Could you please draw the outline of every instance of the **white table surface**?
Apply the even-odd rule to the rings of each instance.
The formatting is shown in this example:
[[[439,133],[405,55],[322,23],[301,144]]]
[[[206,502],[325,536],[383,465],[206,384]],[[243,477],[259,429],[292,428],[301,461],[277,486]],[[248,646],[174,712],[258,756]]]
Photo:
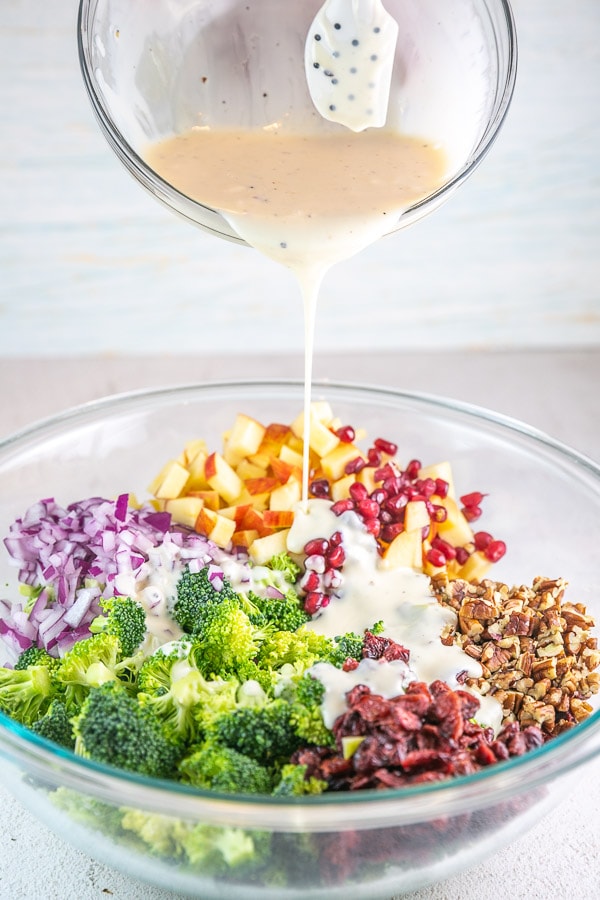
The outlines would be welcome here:
[[[338,355],[317,358],[316,373],[319,378],[367,382],[430,392],[474,402],[527,421],[593,457],[600,460],[600,404],[597,397],[600,380],[600,350],[566,351]],[[521,900],[596,900],[600,895],[600,831],[597,824],[600,807],[600,759],[581,770],[577,789],[527,835],[479,866],[444,883],[411,894],[412,900],[497,900],[498,896]],[[75,403],[134,388],[245,376],[296,377],[302,372],[299,356],[237,356],[233,358],[218,357],[89,358],[62,360],[0,360],[0,434],[8,432]],[[67,846],[0,789],[0,900],[156,900],[175,900],[176,895],[135,882]]]

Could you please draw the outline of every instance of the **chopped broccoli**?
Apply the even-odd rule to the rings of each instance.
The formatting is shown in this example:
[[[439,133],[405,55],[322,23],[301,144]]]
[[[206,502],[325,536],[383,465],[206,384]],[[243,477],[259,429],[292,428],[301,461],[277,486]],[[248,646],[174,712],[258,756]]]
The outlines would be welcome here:
[[[269,765],[281,759],[288,759],[301,743],[293,728],[291,720],[291,707],[285,700],[277,699],[258,706],[239,707],[232,712],[216,719],[213,729],[218,741],[246,756]]]
[[[119,596],[101,600],[100,605],[105,615],[97,616],[90,625],[90,630],[92,634],[104,633],[116,636],[120,642],[123,655],[128,657],[133,655],[146,636],[146,616],[144,608],[136,601],[130,597]]]
[[[32,730],[37,734],[47,740],[52,741],[73,751],[75,744],[75,737],[70,717],[67,711],[65,704],[59,699],[54,699],[51,703],[45,715],[32,724]]]
[[[45,649],[32,645],[21,653],[14,665],[15,670],[24,670],[31,666],[44,665],[52,672],[57,670],[61,666],[61,661],[56,657],[51,656]]]
[[[195,574],[185,569],[178,581],[176,589],[177,596],[172,613],[175,620],[187,634],[195,634],[202,630],[205,610],[206,605],[212,605],[217,601],[229,599],[239,603],[238,597],[228,581],[224,578],[221,590],[217,589],[209,577],[209,567],[205,567]]]
[[[277,631],[267,634],[261,645],[257,658],[258,665],[266,668],[277,669],[288,663],[297,664],[302,663],[303,669],[310,668],[316,661],[328,658],[334,647],[333,643],[326,637],[318,634],[308,628],[301,627],[295,631]]]
[[[323,683],[309,674],[306,674],[294,684],[294,696],[290,697],[291,711],[291,721],[297,735],[307,743],[319,746],[335,747],[335,740],[332,732],[326,727],[322,717],[321,706],[325,690]]]
[[[175,858],[182,856],[184,851],[182,843],[190,832],[190,826],[185,822],[177,818],[132,808],[125,808],[121,824],[123,829],[128,830],[139,836],[152,853],[161,856],[169,856]]]
[[[168,690],[152,694],[138,693],[138,701],[156,716],[160,720],[168,734],[172,735],[173,739],[187,743],[201,739],[203,731],[211,720],[218,713],[214,710],[232,709],[235,705],[235,694],[237,687],[237,681],[227,690],[227,682],[209,681],[196,669],[189,669],[173,679]]]
[[[290,557],[288,553],[282,552],[274,556],[268,561],[267,566],[276,571],[282,572],[286,581],[293,585],[296,581],[301,571],[301,567]]]
[[[320,794],[324,792],[328,786],[327,782],[319,779],[313,776],[306,778],[306,773],[307,767],[304,765],[298,765],[290,763],[282,767],[280,775],[280,780],[272,792],[274,796],[288,797],[289,796],[302,796]]]
[[[360,635],[352,632],[349,632],[335,639],[335,646],[327,656],[326,660],[338,668],[342,668],[345,661],[349,658],[359,661],[362,659],[362,653],[364,642],[364,634]]]
[[[0,668],[0,710],[20,723],[28,727],[44,715],[49,706],[56,689],[53,683],[50,670],[44,665],[31,665],[25,669],[18,669]]]
[[[221,874],[231,870],[244,869],[255,869],[263,863],[269,852],[271,844],[271,835],[267,832],[248,831],[241,828],[198,824],[186,833],[180,841],[191,864],[197,867],[204,873]]]
[[[159,648],[150,656],[145,659],[140,668],[137,681],[137,687],[139,691],[151,694],[160,691],[168,691],[171,686],[173,665],[188,658],[192,645],[192,641],[182,640],[172,642]]]
[[[229,747],[210,737],[179,763],[179,770],[183,781],[200,788],[229,793],[269,794],[272,788],[273,776],[270,770],[255,760]]]
[[[78,715],[74,720],[74,730],[76,738],[75,752],[113,766],[151,777],[173,777],[181,749],[165,732],[157,718],[131,695],[124,686],[114,681],[109,681],[99,687],[91,689]]]
[[[249,614],[252,621],[260,625],[271,625],[275,630],[294,632],[307,622],[311,618],[302,608],[297,594],[291,588],[282,598],[276,597],[272,598],[260,596],[253,592],[249,592],[248,598],[260,613],[260,618]]]
[[[111,681],[120,680],[126,684],[135,680],[136,665],[132,657],[123,658],[120,640],[113,634],[101,633],[78,642],[66,653],[56,674],[56,679],[63,687],[65,704],[69,710],[77,711],[84,701],[90,689]]]

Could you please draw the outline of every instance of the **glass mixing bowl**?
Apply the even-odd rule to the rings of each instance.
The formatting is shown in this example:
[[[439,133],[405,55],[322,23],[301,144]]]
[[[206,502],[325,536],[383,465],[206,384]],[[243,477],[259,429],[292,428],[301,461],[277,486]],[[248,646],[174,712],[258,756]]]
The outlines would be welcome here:
[[[113,867],[183,895],[211,898],[273,900],[321,898],[387,898],[445,878],[474,864],[516,838],[559,801],[575,779],[581,779],[580,767],[600,752],[600,711],[583,723],[526,755],[456,780],[398,790],[336,794],[294,800],[218,795],[115,771],[57,748],[0,715],[0,776],[6,787],[62,838]],[[314,395],[328,400],[342,421],[365,427],[371,439],[381,435],[398,442],[401,459],[451,460],[456,484],[487,492],[485,527],[506,540],[509,550],[494,570],[495,578],[515,584],[530,583],[535,576],[566,577],[571,601],[583,603],[600,620],[598,521],[600,517],[600,467],[567,447],[517,422],[465,404],[382,388],[317,383]],[[0,533],[5,534],[12,519],[41,497],[53,496],[62,504],[89,496],[134,491],[141,500],[161,464],[179,453],[185,441],[201,436],[215,449],[240,410],[263,421],[290,421],[302,407],[302,383],[242,382],[146,391],[96,401],[37,424],[0,443]],[[261,862],[253,867],[222,864],[210,872],[175,851],[178,829],[211,825],[211,838],[226,848],[235,830],[241,830]],[[122,826],[124,806],[136,817],[150,813],[143,842]],[[0,581],[10,596],[16,589],[16,571],[1,558]]]
[[[80,0],[78,36],[80,61],[87,90],[101,127],[111,147],[135,178],[166,206],[210,232],[244,243],[219,212],[192,200],[163,180],[143,161],[147,145],[199,125],[235,129],[257,129],[277,123],[282,128],[306,133],[335,129],[315,112],[304,76],[304,43],[311,23],[323,0],[283,3],[278,0],[163,0],[150,3],[128,0]],[[409,224],[437,207],[480,163],[493,142],[504,119],[514,88],[517,56],[514,23],[508,0],[388,0],[385,6],[400,24],[387,127],[442,143],[448,159],[447,180],[438,190],[404,211],[388,231]]]

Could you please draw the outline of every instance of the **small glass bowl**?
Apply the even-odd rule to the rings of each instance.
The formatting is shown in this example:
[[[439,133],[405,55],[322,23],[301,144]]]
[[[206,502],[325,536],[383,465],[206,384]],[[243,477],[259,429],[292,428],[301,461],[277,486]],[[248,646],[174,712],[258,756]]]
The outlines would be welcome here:
[[[245,243],[218,211],[194,201],[160,178],[144,161],[145,150],[152,143],[199,125],[233,129],[258,129],[266,126],[311,133],[337,129],[315,113],[304,78],[304,44],[309,27],[323,0],[281,4],[280,0],[255,0],[250,8],[246,0],[157,0],[151,3],[133,3],[129,0],[80,0],[78,31],[79,56],[84,82],[100,127],[114,152],[138,182],[170,209],[215,235]],[[390,232],[413,222],[439,206],[479,165],[498,134],[512,97],[517,69],[517,45],[513,16],[508,0],[463,0],[450,6],[443,0],[388,0],[386,7],[400,24],[387,127],[443,144],[449,163],[447,180],[439,189],[403,212],[390,226]]]
[[[600,752],[600,712],[596,711],[583,723],[529,754],[455,780],[398,790],[336,794],[294,800],[218,795],[110,769],[55,747],[0,714],[0,776],[7,789],[61,837],[97,859],[132,876],[187,896],[268,900],[323,898],[387,898],[451,876],[513,841],[559,801],[580,773],[578,768]],[[511,583],[529,583],[537,575],[568,578],[570,600],[581,603],[600,621],[598,522],[600,518],[600,467],[571,449],[522,424],[481,409],[443,399],[382,388],[317,383],[314,397],[327,399],[342,421],[366,428],[370,439],[381,436],[398,442],[400,459],[420,458],[424,463],[451,460],[458,490],[486,492],[485,528],[507,541],[508,553],[495,569],[493,577]],[[11,521],[39,498],[53,496],[62,504],[93,495],[114,496],[126,490],[145,498],[146,487],[161,465],[179,453],[185,441],[202,436],[215,448],[240,410],[264,422],[292,420],[302,407],[302,384],[262,381],[192,386],[131,393],[87,404],[37,424],[0,443],[0,533],[5,534]],[[174,853],[172,837],[181,828],[210,825],[212,837],[227,843],[233,829],[242,830],[262,861],[255,867],[222,866],[211,872]],[[155,815],[148,825],[146,845],[121,826],[123,808]],[[16,591],[16,573],[1,559],[0,582]]]

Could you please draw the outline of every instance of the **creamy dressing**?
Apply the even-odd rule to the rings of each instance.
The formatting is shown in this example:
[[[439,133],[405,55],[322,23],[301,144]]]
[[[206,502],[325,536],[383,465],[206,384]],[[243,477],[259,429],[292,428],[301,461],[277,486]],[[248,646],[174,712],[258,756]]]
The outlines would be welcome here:
[[[439,678],[454,688],[463,688],[459,677],[465,674],[476,679],[482,675],[481,665],[470,657],[456,644],[444,645],[441,636],[456,625],[456,615],[439,604],[431,592],[429,577],[410,568],[387,569],[381,566],[376,541],[364,528],[358,516],[350,510],[337,517],[331,510],[331,503],[326,500],[311,500],[295,509],[294,522],[287,538],[290,553],[301,553],[306,543],[315,538],[328,538],[336,531],[340,531],[346,556],[342,583],[331,602],[306,626],[332,639],[349,631],[361,634],[378,622],[383,622],[382,634],[410,650],[409,665],[415,679],[429,683]],[[475,693],[482,703],[480,713],[483,721],[498,730],[502,717],[501,705],[491,698],[484,698]]]
[[[308,669],[308,674],[320,681],[326,687],[321,708],[325,725],[331,729],[336,719],[347,710],[346,694],[358,685],[365,685],[374,693],[390,699],[401,695],[412,681],[417,680],[415,674],[409,666],[400,660],[375,660],[366,658],[360,661],[356,669],[347,672],[327,662],[320,662]]]

